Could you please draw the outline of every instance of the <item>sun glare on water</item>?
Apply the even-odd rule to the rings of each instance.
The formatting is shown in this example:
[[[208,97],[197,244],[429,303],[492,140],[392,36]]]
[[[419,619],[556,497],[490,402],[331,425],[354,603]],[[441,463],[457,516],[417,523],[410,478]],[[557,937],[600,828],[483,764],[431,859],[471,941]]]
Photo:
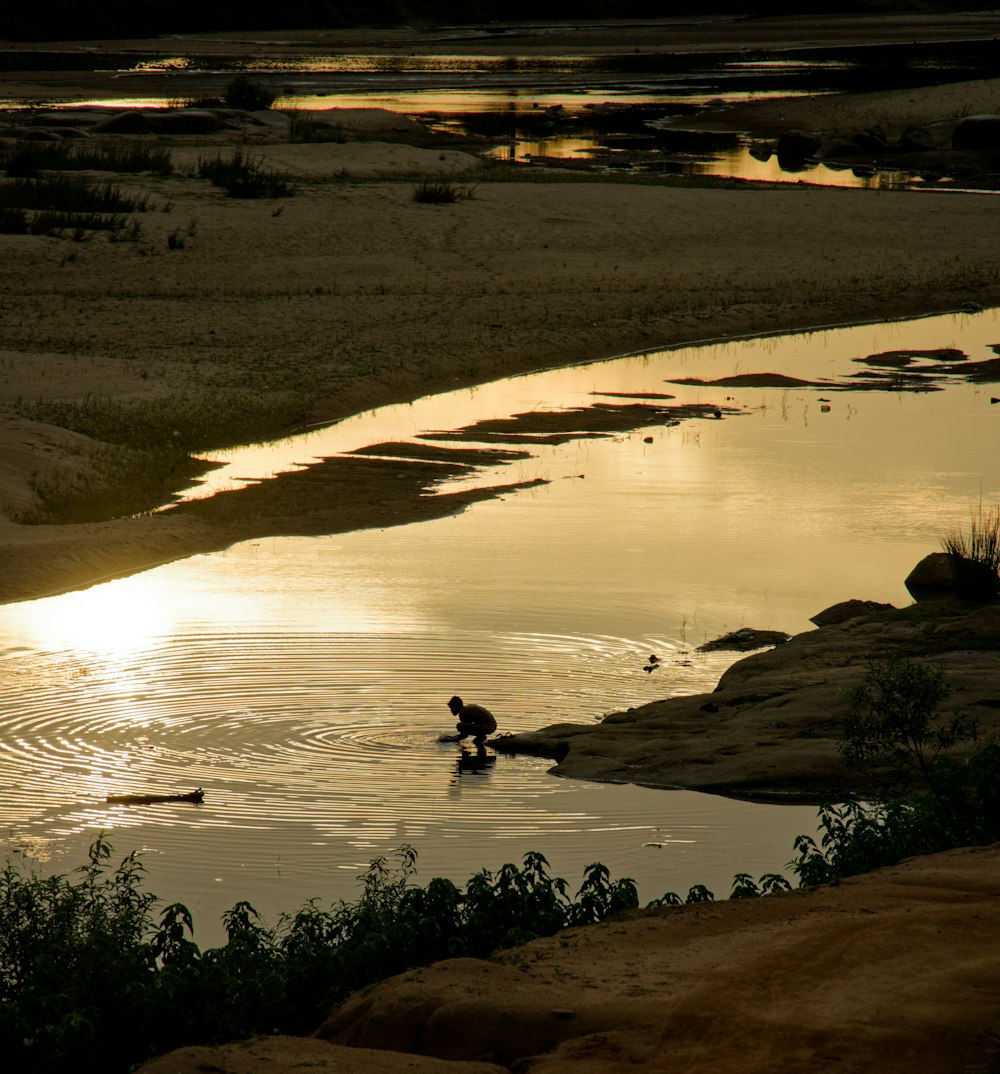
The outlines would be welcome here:
[[[26,603],[7,610],[11,628],[17,627],[20,643],[45,651],[71,650],[110,657],[129,654],[147,646],[151,639],[170,632],[176,609],[170,589],[155,573],[110,582],[82,591]]]

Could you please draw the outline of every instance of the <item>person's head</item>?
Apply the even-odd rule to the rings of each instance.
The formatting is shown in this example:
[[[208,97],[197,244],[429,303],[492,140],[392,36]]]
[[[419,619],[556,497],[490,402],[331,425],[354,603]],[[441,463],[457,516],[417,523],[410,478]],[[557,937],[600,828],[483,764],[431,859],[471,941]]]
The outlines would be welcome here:
[[[453,715],[457,716],[463,707],[463,703],[462,698],[456,695],[451,698],[448,703],[448,707]]]

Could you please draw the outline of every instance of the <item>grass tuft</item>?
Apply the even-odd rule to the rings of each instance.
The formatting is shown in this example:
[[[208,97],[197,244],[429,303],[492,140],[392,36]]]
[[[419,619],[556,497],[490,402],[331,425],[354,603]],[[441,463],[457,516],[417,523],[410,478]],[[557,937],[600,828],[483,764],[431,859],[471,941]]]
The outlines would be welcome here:
[[[951,557],[959,595],[968,600],[990,602],[1000,599],[1000,505],[985,511],[980,503],[978,509],[971,513],[968,532],[954,530],[942,537],[942,546]]]
[[[208,180],[225,191],[228,196],[238,198],[266,198],[291,197],[295,192],[289,176],[263,167],[261,161],[244,156],[241,150],[236,150],[227,158],[220,154],[212,158],[200,158],[197,167],[197,175]]]
[[[317,121],[309,117],[308,112],[299,110],[291,113],[291,123],[289,131],[290,141],[294,143],[344,143],[348,140],[346,129],[341,125],[335,125]]]
[[[459,201],[472,199],[475,195],[475,188],[458,185],[448,181],[423,181],[414,187],[412,193],[412,201],[428,204],[451,204]]]
[[[116,143],[104,143],[93,145],[31,142],[27,144],[15,143],[0,147],[0,168],[6,169],[8,178],[36,178],[45,170],[71,171],[76,170],[93,170],[132,173],[150,172],[159,175],[172,174],[173,168],[170,150],[138,142],[124,144]]]

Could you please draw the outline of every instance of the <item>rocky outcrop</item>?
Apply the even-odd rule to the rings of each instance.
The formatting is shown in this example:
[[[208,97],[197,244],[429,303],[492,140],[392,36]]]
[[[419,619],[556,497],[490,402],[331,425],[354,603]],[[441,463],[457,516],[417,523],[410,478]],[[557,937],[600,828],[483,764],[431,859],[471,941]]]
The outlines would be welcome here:
[[[321,1040],[298,1037],[275,1036],[235,1042],[218,1046],[194,1046],[182,1048],[150,1061],[140,1067],[142,1074],[207,1074],[211,1072],[230,1074],[510,1074],[509,1069],[490,1063],[451,1061],[381,1049],[357,1048],[333,1045]]]
[[[956,595],[957,580],[952,556],[944,552],[928,554],[915,566],[905,580],[907,591],[917,600],[943,599]]]
[[[880,153],[886,150],[888,142],[884,129],[879,126],[872,126],[856,132],[852,135],[850,140],[864,153]]]
[[[818,159],[823,160],[840,157],[853,157],[862,152],[855,142],[842,138],[833,138],[823,143],[816,154]]]
[[[659,701],[610,715],[597,725],[565,723],[495,741],[497,751],[532,754],[556,759],[555,774],[591,780],[699,790],[758,800],[821,802],[874,793],[878,780],[847,767],[838,749],[841,726],[849,707],[844,692],[864,681],[870,661],[896,652],[940,666],[950,690],[949,707],[977,718],[985,732],[1000,728],[1000,604],[970,609],[945,602],[874,613],[794,636],[787,644],[739,660],[723,674],[714,692]]]
[[[810,617],[810,621],[817,626],[827,626],[845,622],[849,620],[870,614],[877,611],[885,611],[894,608],[891,604],[859,599],[851,599],[833,605]]]
[[[228,121],[210,109],[184,109],[126,110],[110,116],[93,125],[91,129],[94,133],[161,134],[199,134],[214,133],[228,125]]]

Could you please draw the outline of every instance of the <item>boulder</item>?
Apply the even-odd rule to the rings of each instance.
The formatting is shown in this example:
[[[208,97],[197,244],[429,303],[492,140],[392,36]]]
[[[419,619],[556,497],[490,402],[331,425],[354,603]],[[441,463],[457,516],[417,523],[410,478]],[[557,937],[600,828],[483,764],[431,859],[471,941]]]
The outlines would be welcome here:
[[[97,133],[145,134],[156,133],[157,129],[149,120],[146,113],[135,110],[126,110],[112,115],[95,124],[91,130]]]
[[[62,137],[60,133],[52,130],[37,128],[29,128],[22,131],[19,136],[21,140],[30,141],[35,141],[54,142],[61,141]]]
[[[964,118],[955,126],[952,137],[952,149],[993,150],[1000,149],[1000,114],[981,114]]]
[[[799,130],[794,129],[782,133],[778,140],[777,147],[777,153],[779,157],[794,160],[802,160],[815,154],[822,144],[820,139],[816,135]]]
[[[246,112],[242,118],[258,125],[273,128],[287,129],[291,124],[291,117],[285,113],[268,109]]]
[[[426,133],[426,128],[419,122],[407,116],[382,108],[342,108],[335,107],[327,109],[310,109],[300,111],[300,118],[313,123],[342,128],[347,131],[361,133],[368,138],[383,138],[387,135],[416,135]]]
[[[932,137],[925,127],[912,127],[904,130],[899,139],[899,149],[908,152],[922,152],[934,150],[936,146]]]
[[[819,627],[838,624],[876,611],[893,609],[894,605],[869,600],[851,599],[833,605],[810,617],[810,621]]]
[[[859,146],[855,142],[840,138],[835,138],[823,143],[815,155],[820,159],[825,160],[832,157],[852,156],[856,155],[861,151]]]
[[[853,134],[850,140],[854,142],[862,152],[869,153],[883,152],[887,147],[885,135],[880,128],[869,128]]]
[[[227,126],[226,121],[209,109],[187,109],[167,110],[143,113],[147,121],[152,125],[153,129],[166,134],[196,134],[213,133]]]
[[[755,142],[750,145],[748,151],[749,155],[755,159],[766,163],[772,156],[774,151],[769,143],[763,142]]]
[[[917,602],[933,599],[940,599],[956,596],[957,582],[953,557],[946,552],[930,553],[918,563],[906,578],[904,583],[908,591]]]
[[[213,133],[228,126],[227,121],[212,110],[200,108],[154,109],[147,110],[131,109],[118,112],[95,123],[91,130],[102,133],[148,134],[155,133],[179,135]]]
[[[73,108],[59,111],[46,111],[33,114],[31,121],[33,125],[50,128],[67,127],[89,127],[109,117],[107,112],[90,109],[77,109]]]
[[[743,628],[706,642],[698,647],[698,652],[731,651],[750,651],[784,643],[790,640],[790,635],[784,632],[771,630],[762,630],[751,628]]]

